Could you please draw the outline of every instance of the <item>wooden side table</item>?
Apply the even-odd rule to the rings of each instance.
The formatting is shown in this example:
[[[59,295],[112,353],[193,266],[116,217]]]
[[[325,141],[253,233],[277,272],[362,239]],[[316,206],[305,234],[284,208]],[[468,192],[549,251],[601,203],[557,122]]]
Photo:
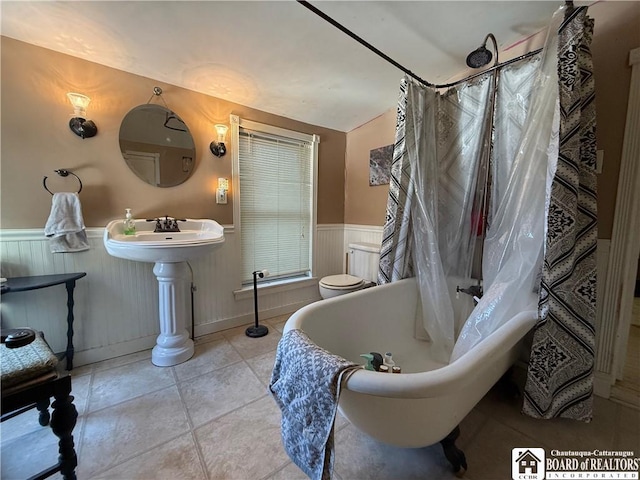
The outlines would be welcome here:
[[[77,280],[87,275],[86,272],[76,272],[76,273],[30,276],[7,278],[7,282],[1,287],[1,294],[34,290],[51,287],[56,285],[65,284],[67,292],[67,344],[64,356],[67,362],[66,370],[72,370],[73,366],[74,347],[73,344],[73,328],[74,316],[73,312],[74,302],[74,291]]]

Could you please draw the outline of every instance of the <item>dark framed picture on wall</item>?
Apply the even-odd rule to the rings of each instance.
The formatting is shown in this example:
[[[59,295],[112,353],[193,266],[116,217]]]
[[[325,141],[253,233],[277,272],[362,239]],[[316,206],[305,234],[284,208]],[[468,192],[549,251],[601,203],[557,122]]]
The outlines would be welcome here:
[[[370,155],[369,162],[370,166],[369,185],[374,186],[389,184],[390,180],[390,171],[393,154],[393,144],[371,150],[370,151]]]

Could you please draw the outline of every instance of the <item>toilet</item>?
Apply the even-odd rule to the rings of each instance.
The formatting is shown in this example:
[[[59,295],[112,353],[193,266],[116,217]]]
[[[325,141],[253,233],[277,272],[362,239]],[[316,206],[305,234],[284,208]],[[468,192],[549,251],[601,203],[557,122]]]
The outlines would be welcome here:
[[[348,256],[349,274],[342,274],[327,276],[322,278],[319,283],[319,289],[321,297],[325,299],[353,292],[359,290],[376,283],[380,253],[380,249],[379,245],[368,243],[352,243],[348,245]]]

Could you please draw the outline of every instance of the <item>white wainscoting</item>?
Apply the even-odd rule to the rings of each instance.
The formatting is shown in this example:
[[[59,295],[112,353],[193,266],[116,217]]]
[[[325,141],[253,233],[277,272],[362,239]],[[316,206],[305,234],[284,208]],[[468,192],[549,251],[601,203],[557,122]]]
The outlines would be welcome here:
[[[351,243],[369,243],[381,245],[382,227],[365,225],[341,224],[325,224],[323,225],[318,225],[318,240],[317,277],[321,278],[328,275],[347,272],[347,259],[348,245]]]
[[[75,296],[74,344],[76,352],[75,362],[78,366],[150,348],[154,345],[159,332],[157,283],[150,264],[121,260],[108,255],[102,244],[103,228],[87,229],[91,250],[70,254],[52,254],[41,230],[0,230],[1,276],[6,277],[85,271],[87,276],[77,281]],[[197,289],[194,294],[195,335],[199,336],[253,322],[253,297],[236,300],[233,292],[239,288],[238,266],[240,258],[238,239],[232,228],[225,228],[225,243],[219,250],[192,262],[193,282]],[[30,326],[43,331],[55,351],[63,351],[66,345],[66,292],[63,285],[35,291],[6,294],[1,299],[2,327]],[[316,278],[346,272],[346,255],[350,242],[381,243],[382,227],[357,225],[326,224],[317,226]],[[304,287],[259,295],[260,318],[264,319],[292,312],[320,298],[316,283]],[[610,240],[598,240],[599,297],[606,275]],[[608,397],[611,372],[597,372],[596,393]],[[602,302],[598,303],[598,331],[607,331],[607,326],[600,324]],[[598,357],[613,355],[611,348],[598,350]]]
[[[52,254],[42,229],[0,231],[1,276],[9,277],[86,271],[87,276],[77,281],[75,293],[74,328],[75,365],[81,365],[152,348],[159,332],[157,283],[150,264],[122,260],[110,256],[104,248],[102,239],[104,228],[89,228],[87,232],[91,249],[84,252],[65,254]],[[236,300],[234,293],[240,286],[238,265],[240,261],[239,241],[232,228],[225,227],[225,245],[208,255],[190,262],[193,272],[195,337],[253,322],[253,296]],[[55,351],[64,351],[66,344],[66,289],[61,285],[35,291],[8,294],[3,296],[1,310],[3,327],[30,326],[43,331]],[[355,241],[375,242],[381,228],[336,224],[326,224],[317,227],[316,278],[344,272],[344,261],[348,243]],[[265,319],[294,311],[309,303],[320,299],[316,283],[302,287],[271,293],[261,293],[259,302],[260,318]]]
[[[599,396],[606,398],[610,397],[611,387],[614,381],[612,373],[601,367],[613,354],[613,344],[609,345],[604,341],[608,337],[607,333],[616,325],[609,325],[605,324],[607,316],[603,315],[605,288],[609,263],[611,239],[598,239],[597,244],[597,256],[596,260],[597,276],[597,300],[596,323],[596,352],[594,386],[594,393]]]
[[[344,265],[343,259],[345,250],[343,245],[344,241],[344,224],[323,224],[317,226],[316,247],[315,276],[319,279],[328,275],[343,273]]]
[[[344,231],[343,254],[342,258],[345,270],[347,265],[346,254],[348,250],[348,245],[352,243],[366,243],[375,244],[379,246],[381,245],[383,228],[384,227],[348,224],[344,224]]]
[[[75,301],[74,343],[77,365],[137,351],[153,346],[156,337],[159,332],[157,283],[149,264],[119,260],[108,255],[102,244],[103,229],[87,229],[91,250],[69,254],[52,254],[42,230],[2,230],[0,240],[0,250],[2,257],[2,277],[8,277],[76,272],[86,272],[87,276],[77,281],[74,297]],[[43,331],[55,352],[64,350],[66,343],[66,291],[64,285],[33,291],[7,294],[2,297],[2,327],[29,326]]]

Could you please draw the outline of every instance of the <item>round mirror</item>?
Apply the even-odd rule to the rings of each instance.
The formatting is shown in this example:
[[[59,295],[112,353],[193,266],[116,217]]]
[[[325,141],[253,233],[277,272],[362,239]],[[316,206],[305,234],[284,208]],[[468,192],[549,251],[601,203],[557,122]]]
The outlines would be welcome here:
[[[124,118],[121,125],[119,135],[120,148],[124,159],[131,170],[142,180],[152,185],[160,187],[171,187],[181,184],[189,178],[195,166],[195,145],[188,128],[181,118],[172,111],[162,106],[154,104],[145,104],[133,108]]]

